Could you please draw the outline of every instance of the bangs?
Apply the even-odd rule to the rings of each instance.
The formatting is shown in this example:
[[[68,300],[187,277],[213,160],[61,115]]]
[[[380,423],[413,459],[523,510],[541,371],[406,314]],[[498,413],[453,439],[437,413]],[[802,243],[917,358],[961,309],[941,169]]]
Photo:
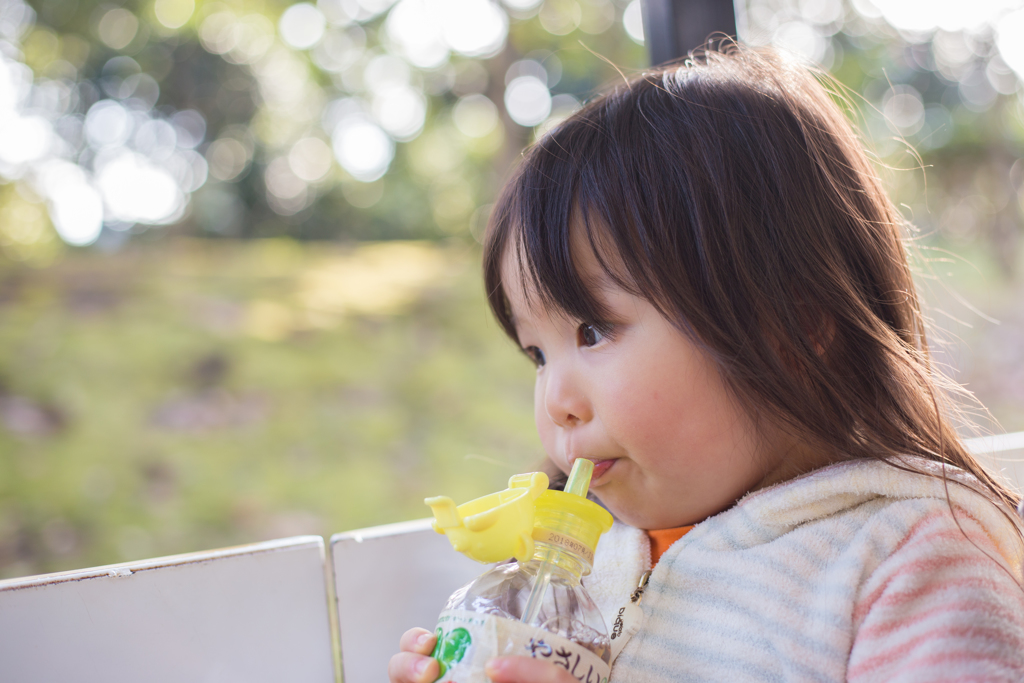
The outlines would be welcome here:
[[[603,128],[610,117],[605,100],[584,109],[546,135],[528,151],[495,208],[485,242],[484,271],[489,304],[506,334],[518,340],[504,282],[516,276],[530,306],[540,305],[547,310],[573,320],[586,321],[605,334],[606,307],[595,293],[594,273],[584,273],[579,266],[579,249],[590,249],[607,279],[627,292],[655,302],[649,259],[644,258],[642,231],[638,229],[642,214],[637,199],[642,190],[631,180],[637,178],[620,152],[620,143]]]

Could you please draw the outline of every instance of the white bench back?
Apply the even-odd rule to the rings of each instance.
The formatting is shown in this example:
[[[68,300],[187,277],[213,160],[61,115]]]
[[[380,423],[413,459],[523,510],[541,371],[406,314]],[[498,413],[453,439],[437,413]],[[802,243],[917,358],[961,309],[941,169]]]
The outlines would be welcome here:
[[[969,450],[974,454],[988,467],[1001,474],[1020,491],[1024,490],[1024,432],[1017,432],[970,439],[965,442]]]
[[[454,551],[445,537],[432,530],[428,519],[338,534],[331,538],[331,550],[338,609],[344,679],[346,683],[385,683],[387,679],[387,662],[398,650],[399,638],[404,631],[415,626],[432,629],[449,595],[487,568]]]
[[[335,680],[325,583],[323,538],[307,536],[220,550],[0,582],[0,679],[5,683],[263,683],[330,683]]]

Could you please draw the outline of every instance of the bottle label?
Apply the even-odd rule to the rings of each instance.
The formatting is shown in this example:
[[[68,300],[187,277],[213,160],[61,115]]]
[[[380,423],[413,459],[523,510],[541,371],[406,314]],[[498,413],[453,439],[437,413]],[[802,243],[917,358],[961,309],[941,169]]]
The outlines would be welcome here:
[[[533,539],[563,548],[582,557],[592,566],[595,558],[593,551],[583,543],[566,535],[549,530],[540,528],[535,528],[532,535]]]
[[[518,655],[543,660],[565,669],[582,683],[607,683],[610,673],[610,665],[602,658],[584,646],[535,626],[528,626],[518,621],[496,616],[460,610],[447,610],[441,613],[436,630],[438,640],[432,655],[440,664],[441,674],[436,683],[491,683],[485,672],[486,662],[495,656]]]

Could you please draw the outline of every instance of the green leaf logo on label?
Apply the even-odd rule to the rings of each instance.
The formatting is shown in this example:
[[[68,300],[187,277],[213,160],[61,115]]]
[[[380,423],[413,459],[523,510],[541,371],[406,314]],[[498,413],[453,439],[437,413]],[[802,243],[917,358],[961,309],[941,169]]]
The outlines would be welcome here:
[[[456,628],[444,636],[442,629],[437,628],[437,643],[431,656],[438,660],[440,668],[440,676],[444,676],[449,669],[462,660],[472,641],[469,631],[463,628]]]

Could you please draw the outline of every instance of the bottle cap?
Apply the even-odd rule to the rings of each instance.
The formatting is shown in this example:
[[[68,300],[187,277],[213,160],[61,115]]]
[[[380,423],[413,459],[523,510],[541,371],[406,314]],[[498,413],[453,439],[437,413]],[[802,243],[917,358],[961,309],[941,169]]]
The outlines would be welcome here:
[[[435,515],[433,529],[446,535],[454,548],[479,562],[488,563],[498,562],[513,557],[522,561],[528,561],[533,555],[535,540],[558,546],[582,556],[591,566],[598,539],[612,526],[612,515],[600,506],[586,499],[593,468],[591,460],[576,459],[564,492],[547,490],[548,476],[541,472],[521,474],[510,477],[508,489],[477,499],[456,507],[450,498],[443,496],[425,499]]]
[[[564,491],[546,490],[537,498],[533,539],[563,548],[572,552],[586,560],[585,574],[589,573],[589,567],[593,565],[594,555],[600,536],[611,528],[613,519],[608,511],[586,498],[594,466],[593,461],[578,458],[574,463]]]

